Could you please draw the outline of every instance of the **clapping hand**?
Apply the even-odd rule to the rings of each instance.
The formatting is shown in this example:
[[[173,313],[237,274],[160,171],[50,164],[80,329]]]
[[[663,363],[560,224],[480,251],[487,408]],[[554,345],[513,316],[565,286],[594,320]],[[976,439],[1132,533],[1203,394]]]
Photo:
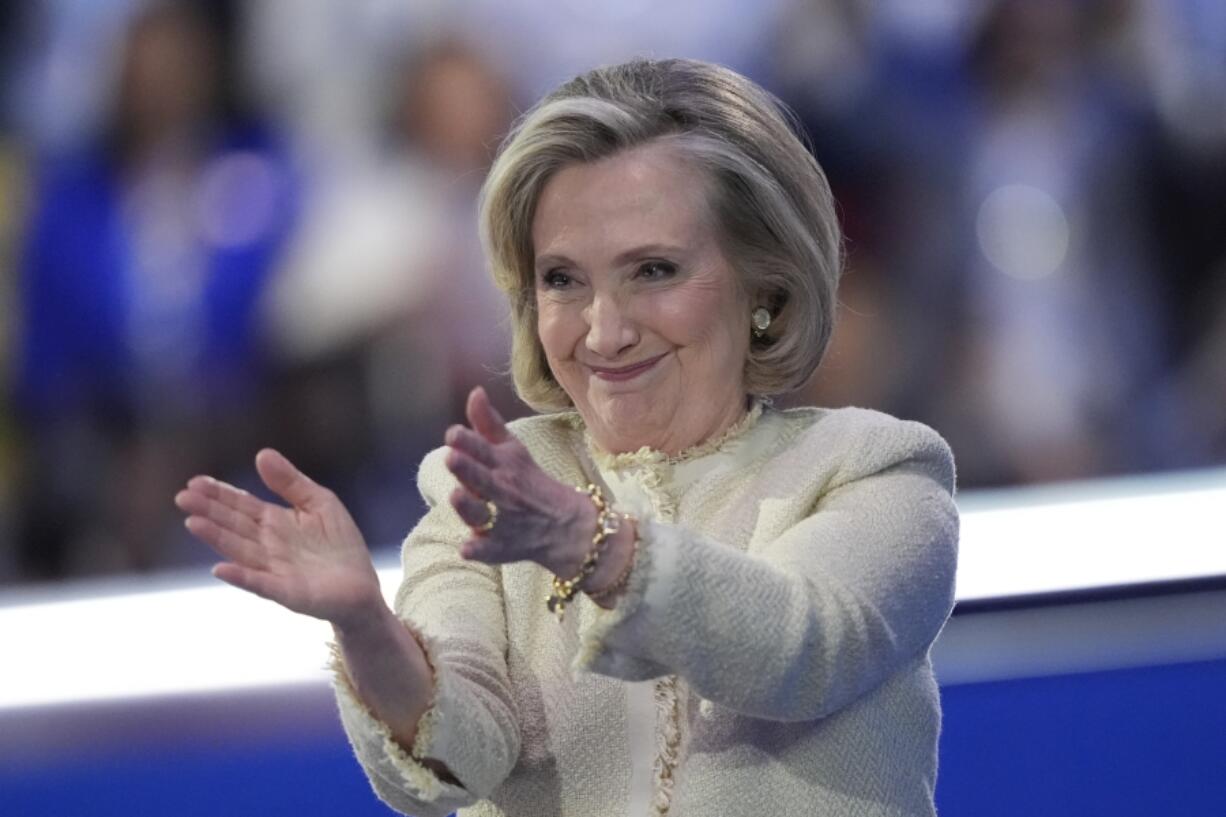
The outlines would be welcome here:
[[[214,566],[212,574],[228,583],[278,603],[291,610],[343,625],[370,615],[382,601],[379,585],[365,542],[348,511],[332,492],[318,485],[277,452],[266,448],[256,456],[257,471],[266,486],[289,503],[289,507],[267,502],[226,483],[204,476],[196,476],[175,496],[175,505],[188,514],[186,528],[227,560]]]
[[[471,392],[465,409],[470,428],[459,424],[447,430],[444,441],[450,448],[446,456],[446,465],[460,483],[449,498],[458,515],[473,529],[473,535],[460,546],[462,557],[492,564],[531,560],[560,576],[576,574],[590,545],[597,514],[589,498],[549,476],[535,462],[524,445],[508,432],[505,424],[484,390],[478,387]]]

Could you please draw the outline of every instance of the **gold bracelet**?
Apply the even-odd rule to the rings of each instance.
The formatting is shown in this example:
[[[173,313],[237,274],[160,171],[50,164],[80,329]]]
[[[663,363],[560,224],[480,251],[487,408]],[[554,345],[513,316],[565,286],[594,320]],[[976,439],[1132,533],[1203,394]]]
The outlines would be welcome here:
[[[612,584],[600,590],[594,592],[585,590],[586,595],[593,601],[599,601],[619,593],[627,584],[637,560],[641,544],[641,538],[636,525],[630,558],[622,571]],[[623,521],[636,522],[635,518],[627,514],[621,514]]]
[[[592,546],[584,559],[576,576],[566,581],[555,575],[552,581],[552,592],[546,599],[547,609],[558,616],[559,623],[563,620],[565,607],[579,591],[581,584],[594,572],[609,536],[615,534],[620,528],[620,518],[609,506],[600,487],[594,483],[590,483],[585,487],[576,487],[576,491],[587,494],[597,511],[596,530],[592,539]]]

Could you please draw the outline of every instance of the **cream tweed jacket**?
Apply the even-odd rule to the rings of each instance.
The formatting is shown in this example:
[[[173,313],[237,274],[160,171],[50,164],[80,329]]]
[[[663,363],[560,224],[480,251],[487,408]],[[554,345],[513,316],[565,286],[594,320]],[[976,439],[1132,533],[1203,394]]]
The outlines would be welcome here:
[[[952,608],[958,531],[952,455],[941,437],[925,426],[863,409],[775,409],[758,405],[727,435],[673,458],[651,450],[613,456],[595,448],[574,412],[518,420],[511,428],[546,471],[567,484],[600,482],[622,507],[640,516],[641,548],[628,588],[614,609],[605,611],[580,595],[560,623],[544,609],[551,576],[534,563],[488,566],[459,559],[458,546],[469,534],[446,500],[455,483],[438,449],[422,462],[418,484],[430,508],[403,547],[404,578],[393,608],[425,644],[436,674],[434,696],[412,747],[401,747],[357,698],[338,658],[335,685],[342,723],[376,793],[396,810],[421,817],[500,815],[511,817],[597,816],[752,817],[795,815],[932,815],[941,709],[928,651]],[[428,756],[444,763],[463,786],[443,782],[417,761]]]

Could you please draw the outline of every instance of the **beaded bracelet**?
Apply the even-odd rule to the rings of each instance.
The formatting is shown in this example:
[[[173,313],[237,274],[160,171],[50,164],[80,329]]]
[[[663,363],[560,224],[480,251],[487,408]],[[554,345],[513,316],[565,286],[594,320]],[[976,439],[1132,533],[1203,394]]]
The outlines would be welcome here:
[[[608,538],[620,529],[620,519],[607,502],[600,487],[594,483],[590,483],[585,487],[576,487],[576,491],[587,494],[597,511],[596,530],[592,539],[592,546],[584,559],[576,576],[566,581],[555,575],[552,581],[552,592],[546,599],[547,609],[558,616],[559,623],[563,620],[565,607],[580,590],[580,585],[595,571],[599,558],[602,554]]]
[[[630,558],[620,574],[609,586],[593,592],[588,590],[584,591],[591,600],[599,602],[622,591],[626,586],[635,566],[641,545],[641,539],[636,527],[632,552]],[[622,514],[622,519],[626,521],[634,521],[634,518],[627,514]]]

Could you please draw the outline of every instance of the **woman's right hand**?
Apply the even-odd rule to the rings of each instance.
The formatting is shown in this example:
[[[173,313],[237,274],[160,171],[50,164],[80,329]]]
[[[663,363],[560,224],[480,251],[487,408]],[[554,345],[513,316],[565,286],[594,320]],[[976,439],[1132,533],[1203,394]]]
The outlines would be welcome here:
[[[267,487],[290,504],[290,508],[271,503],[207,476],[195,476],[175,498],[176,505],[187,514],[186,528],[227,560],[212,568],[217,578],[303,614],[326,620],[341,628],[373,618],[384,602],[366,544],[348,511],[332,492],[314,482],[275,450],[264,449],[256,457],[256,469]]]

